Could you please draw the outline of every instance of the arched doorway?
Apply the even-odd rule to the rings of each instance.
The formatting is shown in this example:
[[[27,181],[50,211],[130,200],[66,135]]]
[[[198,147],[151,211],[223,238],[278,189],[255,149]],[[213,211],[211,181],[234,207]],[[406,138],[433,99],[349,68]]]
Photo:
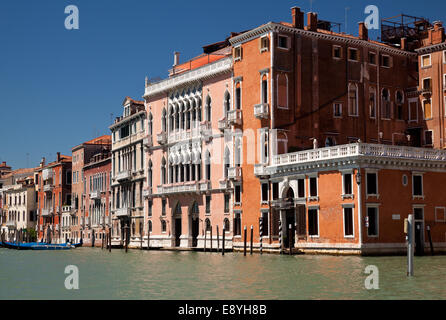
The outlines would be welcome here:
[[[175,247],[179,247],[181,243],[181,237],[182,231],[181,224],[181,216],[182,212],[181,211],[181,207],[180,203],[178,203],[175,208],[173,215],[174,225],[173,223],[174,228],[173,233],[175,236]]]
[[[196,202],[195,201],[190,209],[189,221],[190,225],[191,243],[191,247],[197,247],[198,242],[199,228],[199,210],[198,203]]]
[[[285,248],[293,248],[295,240],[295,212],[294,197],[295,199],[293,188],[289,187],[283,200],[284,204],[284,208],[285,214],[282,220],[283,224],[282,226],[283,234],[283,243]]]

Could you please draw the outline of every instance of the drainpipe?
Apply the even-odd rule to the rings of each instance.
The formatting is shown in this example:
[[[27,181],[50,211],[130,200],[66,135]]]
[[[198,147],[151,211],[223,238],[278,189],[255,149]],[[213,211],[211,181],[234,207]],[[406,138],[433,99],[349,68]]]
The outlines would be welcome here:
[[[274,51],[275,47],[274,36],[274,31],[270,32],[271,44],[270,42],[271,50],[271,60],[270,64],[271,68],[270,74],[271,86],[271,95],[270,93],[271,101],[271,125],[270,123],[271,129],[271,134],[274,129],[274,71]],[[273,158],[272,149],[272,138],[270,133],[267,137],[270,139],[269,156],[269,160],[268,158],[269,165],[272,165],[272,156]],[[273,217],[272,212],[272,207],[270,201],[269,208],[269,225],[271,222]],[[269,183],[270,197],[269,199],[273,199],[273,192],[272,183]],[[269,243],[270,245],[272,242],[272,234],[268,225]],[[263,146],[261,146],[261,153],[263,153]]]
[[[362,252],[362,190],[361,183],[362,185],[361,169],[359,166],[357,169],[357,178],[359,177],[360,182],[358,184],[358,178],[357,181],[356,180],[357,184],[358,202],[358,237],[359,247]]]
[[[375,99],[377,102],[377,106],[376,110],[377,114],[376,114],[375,118],[378,123],[377,122],[378,134],[378,144],[381,144],[381,139],[380,135],[381,129],[381,98],[380,77],[380,62],[381,64],[380,55],[380,51],[381,50],[377,49],[377,77],[377,87]]]

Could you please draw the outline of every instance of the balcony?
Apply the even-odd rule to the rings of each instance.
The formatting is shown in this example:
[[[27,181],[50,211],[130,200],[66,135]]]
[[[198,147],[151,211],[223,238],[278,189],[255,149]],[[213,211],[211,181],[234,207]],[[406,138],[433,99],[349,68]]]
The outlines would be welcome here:
[[[120,182],[123,181],[130,180],[131,178],[131,172],[130,170],[126,170],[121,172],[116,175],[116,180]]]
[[[242,111],[238,109],[234,109],[236,110],[230,110],[227,114],[228,123],[234,125],[241,125],[242,121]]]
[[[49,180],[53,178],[53,171],[50,169],[44,169],[42,172],[42,177],[43,181],[45,181]]]
[[[202,123],[201,123],[200,127],[201,135],[203,139],[203,140],[208,141],[211,139],[212,135],[212,127],[210,122],[206,121]]]
[[[222,131],[223,131],[230,128],[230,127],[227,121],[226,122],[226,118],[225,118],[218,120],[218,129]]]
[[[56,224],[55,227],[55,231],[59,231],[59,224]]]
[[[231,167],[229,168],[228,169],[228,178],[231,180],[240,180],[241,178],[242,172],[242,168],[240,167]]]
[[[258,177],[264,177],[269,175],[268,171],[265,165],[261,164],[255,164],[254,167],[254,175]]]
[[[203,182],[205,183],[200,183],[200,191],[202,192],[206,192],[211,190],[211,183],[209,182]]]
[[[254,106],[254,116],[258,119],[268,119],[269,115],[269,104],[265,103],[261,104],[258,104]]]
[[[158,134],[157,135],[157,140],[158,144],[163,145],[167,143],[167,133],[164,131]]]
[[[148,196],[152,195],[152,188],[146,188],[148,189],[144,189],[143,192],[143,197],[150,197]]]
[[[230,188],[229,181],[225,179],[226,180],[220,180],[219,183],[219,188],[223,190],[228,189]]]
[[[89,217],[85,217],[85,227],[90,227],[90,218]]]
[[[118,208],[120,209],[116,209],[115,214],[116,217],[127,217],[131,215],[131,209],[129,208]]]
[[[52,192],[54,188],[55,187],[51,184],[47,184],[43,186],[43,191],[46,192]]]
[[[153,140],[152,135],[146,135],[148,136],[144,137],[143,142],[144,147],[149,148],[153,146]]]
[[[96,199],[100,199],[101,197],[101,192],[99,191],[93,191],[91,192],[90,193],[90,199],[94,200]]]
[[[15,229],[17,226],[17,222],[15,221],[10,220],[6,222],[6,227],[9,229]]]
[[[110,216],[106,216],[105,219],[105,223],[107,226],[111,226],[111,216],[109,215]]]
[[[157,188],[158,194],[165,194],[186,193],[196,193],[200,191],[199,186],[199,184],[195,182],[191,183],[187,183],[175,185],[170,185],[158,186]]]
[[[49,208],[51,209],[42,209],[41,214],[42,217],[48,217],[52,216],[53,212],[54,212],[53,209],[54,208]]]
[[[99,223],[100,225],[104,225],[105,223],[105,218],[106,217],[102,216],[101,215]]]

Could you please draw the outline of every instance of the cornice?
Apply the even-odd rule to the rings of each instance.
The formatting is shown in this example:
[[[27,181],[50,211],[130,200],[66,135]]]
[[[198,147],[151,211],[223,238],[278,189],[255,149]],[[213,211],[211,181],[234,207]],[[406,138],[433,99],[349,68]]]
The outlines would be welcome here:
[[[433,45],[426,47],[421,48],[414,50],[419,54],[427,54],[439,51],[446,50],[446,42],[444,42],[442,43]]]

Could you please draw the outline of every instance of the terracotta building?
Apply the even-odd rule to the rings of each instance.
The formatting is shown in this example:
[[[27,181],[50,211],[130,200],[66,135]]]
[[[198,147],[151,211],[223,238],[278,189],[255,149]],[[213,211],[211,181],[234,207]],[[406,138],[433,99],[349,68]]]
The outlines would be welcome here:
[[[65,238],[63,237],[61,225],[62,209],[65,206],[71,206],[72,198],[71,194],[72,174],[72,157],[63,155],[61,155],[58,151],[56,161],[46,164],[45,158],[42,159],[40,166],[36,171],[37,175],[38,195],[38,239],[54,243],[60,243],[65,242]]]
[[[332,31],[332,23],[318,19],[317,13],[308,13],[306,25],[302,10],[294,6],[291,10],[291,22],[271,22],[241,33],[233,33],[227,40],[203,47],[203,55],[181,64],[177,53],[168,79],[146,85],[144,97],[147,115],[146,174],[145,228],[150,234],[150,247],[188,247],[203,248],[212,235],[214,248],[218,225],[220,238],[224,226],[229,247],[239,250],[243,248],[243,229],[254,229],[254,246],[279,251],[290,246],[302,251],[326,251],[352,253],[379,253],[400,251],[404,246],[403,219],[414,212],[417,222],[418,252],[426,245],[428,225],[435,245],[442,250],[446,247],[443,200],[429,185],[441,182],[445,158],[443,152],[413,147],[442,148],[444,102],[425,117],[427,104],[419,99],[431,93],[433,101],[443,100],[442,79],[444,31],[440,23],[430,24],[427,20],[413,17],[410,29],[402,16],[402,23],[384,20],[382,42],[370,40],[364,23],[358,23],[358,36]],[[437,86],[440,90],[421,90],[423,73],[435,71],[435,79],[429,87]],[[408,201],[404,206],[392,203],[397,195]],[[259,227],[261,218],[264,228],[261,238]],[[439,56],[424,57],[431,51]],[[430,63],[419,68],[418,61]]]

